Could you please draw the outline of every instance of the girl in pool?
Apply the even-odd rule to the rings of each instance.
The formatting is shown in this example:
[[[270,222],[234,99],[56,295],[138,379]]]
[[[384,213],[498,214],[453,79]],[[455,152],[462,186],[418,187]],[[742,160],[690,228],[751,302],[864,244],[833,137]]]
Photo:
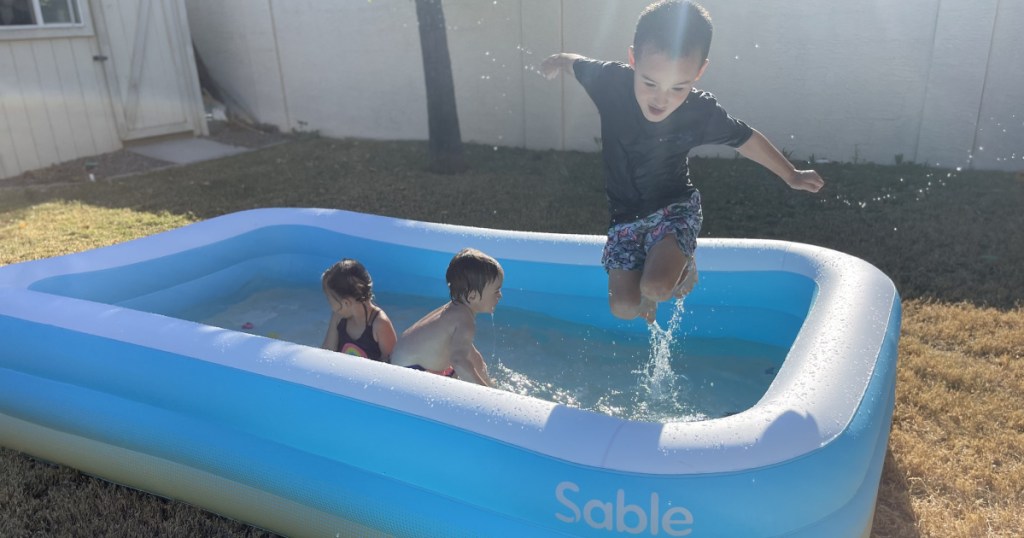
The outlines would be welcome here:
[[[332,310],[332,314],[322,348],[388,363],[397,338],[393,324],[384,311],[373,302],[372,280],[367,270],[359,261],[347,258],[337,262],[322,274],[322,288]]]

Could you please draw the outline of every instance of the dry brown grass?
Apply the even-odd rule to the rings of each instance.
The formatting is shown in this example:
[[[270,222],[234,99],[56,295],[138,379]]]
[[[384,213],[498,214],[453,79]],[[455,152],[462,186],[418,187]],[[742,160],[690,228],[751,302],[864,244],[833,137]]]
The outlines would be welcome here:
[[[876,520],[876,536],[971,536],[1024,537],[1024,532],[1024,412],[1024,310],[1003,311],[963,303],[945,304],[929,301],[905,301],[897,386],[897,399],[886,474]]]
[[[744,160],[695,160],[695,175],[705,197],[705,236],[770,237],[822,245],[862,257],[888,273],[902,294],[904,310],[895,414],[873,531],[875,537],[1024,537],[1024,223],[1024,181],[1012,174],[944,171],[911,166],[830,165],[820,170],[830,183],[819,197],[793,193]],[[78,251],[149,234],[232,211],[265,206],[335,207],[410,218],[501,228],[602,234],[606,220],[599,159],[591,154],[537,152],[469,146],[472,173],[452,178],[423,173],[424,144],[333,140],[310,138],[229,159],[167,170],[117,181],[0,189],[0,264]],[[260,532],[190,507],[89,478],[67,468],[43,464],[8,450],[0,450],[0,536],[249,536]]]
[[[43,202],[20,211],[0,215],[0,239],[4,247],[0,254],[0,265],[15,263],[19,261],[49,257],[105,246],[124,241],[126,237],[141,237],[185,225],[194,220],[181,215],[141,212],[129,208],[109,209],[86,204],[79,201],[61,201]]]

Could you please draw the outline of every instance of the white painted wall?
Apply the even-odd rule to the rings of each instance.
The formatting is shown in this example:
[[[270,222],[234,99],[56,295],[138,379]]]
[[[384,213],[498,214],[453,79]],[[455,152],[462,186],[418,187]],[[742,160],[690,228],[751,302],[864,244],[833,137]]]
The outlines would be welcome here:
[[[754,126],[795,157],[892,164],[897,158],[932,165],[1024,170],[1024,74],[1018,59],[1024,56],[1024,4],[1015,0],[978,0],[969,3],[920,0],[841,3],[812,0],[764,0],[756,2],[704,0],[717,26],[710,67],[700,86],[715,93],[730,112]],[[187,0],[190,24],[199,52],[219,83],[263,122],[288,130],[318,130],[327,136],[423,140],[427,135],[425,93],[413,0],[332,1],[328,0]],[[463,139],[484,144],[593,151],[598,148],[599,124],[593,104],[574,80],[545,81],[534,70],[543,58],[562,49],[604,59],[624,60],[637,15],[649,0],[446,0],[444,4]]]
[[[193,42],[215,78],[232,99],[240,103],[246,113],[268,124],[283,126],[289,125],[283,90],[283,79],[278,58],[278,49],[272,14],[266,2],[225,0],[201,3],[201,10],[190,4],[186,9]]]
[[[1024,66],[1024,1],[1002,0],[998,5],[997,14],[994,23],[994,35],[982,97],[974,146],[976,150],[974,161],[977,166],[1014,170],[1024,170]]]

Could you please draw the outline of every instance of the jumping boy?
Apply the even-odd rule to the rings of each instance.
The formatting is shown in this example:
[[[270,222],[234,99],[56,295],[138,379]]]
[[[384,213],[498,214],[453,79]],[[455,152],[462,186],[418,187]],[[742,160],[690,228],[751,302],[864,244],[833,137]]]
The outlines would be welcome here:
[[[502,295],[503,269],[495,259],[478,250],[466,248],[457,253],[450,262],[446,275],[451,300],[423,317],[401,335],[391,357],[392,364],[443,375],[486,386],[492,386],[481,354],[474,345],[475,327],[475,315],[483,313],[493,313]]]
[[[697,280],[694,259],[697,238],[702,222],[701,195],[690,180],[687,159],[690,150],[703,144],[723,144],[736,148],[741,155],[764,166],[794,189],[817,192],[825,183],[815,170],[798,170],[759,132],[727,114],[712,94],[694,87],[707,68],[712,34],[711,18],[704,8],[692,1],[663,0],[647,6],[638,19],[633,44],[628,50],[628,63],[597,61],[577,54],[559,53],[546,58],[540,72],[550,80],[561,72],[574,75],[596,105],[601,119],[602,149],[611,222],[601,261],[609,275],[609,302],[612,313],[623,319],[642,317],[653,323],[658,303],[688,294]]]

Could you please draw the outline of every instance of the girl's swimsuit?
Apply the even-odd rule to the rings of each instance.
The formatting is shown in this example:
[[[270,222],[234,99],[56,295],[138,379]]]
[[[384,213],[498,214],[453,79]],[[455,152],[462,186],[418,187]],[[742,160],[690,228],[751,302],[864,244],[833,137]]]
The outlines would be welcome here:
[[[347,319],[340,320],[337,326],[339,344],[336,351],[347,354],[357,356],[374,360],[381,361],[382,352],[377,341],[374,339],[372,329],[373,323],[379,312],[379,308],[374,308],[372,314],[364,303],[364,311],[367,317],[366,325],[362,334],[357,339],[352,339],[347,332]]]
[[[408,368],[421,371],[429,372],[437,375],[441,375],[447,377],[453,377],[455,372],[452,365],[441,371],[428,370],[421,366],[417,364],[408,366]]]

